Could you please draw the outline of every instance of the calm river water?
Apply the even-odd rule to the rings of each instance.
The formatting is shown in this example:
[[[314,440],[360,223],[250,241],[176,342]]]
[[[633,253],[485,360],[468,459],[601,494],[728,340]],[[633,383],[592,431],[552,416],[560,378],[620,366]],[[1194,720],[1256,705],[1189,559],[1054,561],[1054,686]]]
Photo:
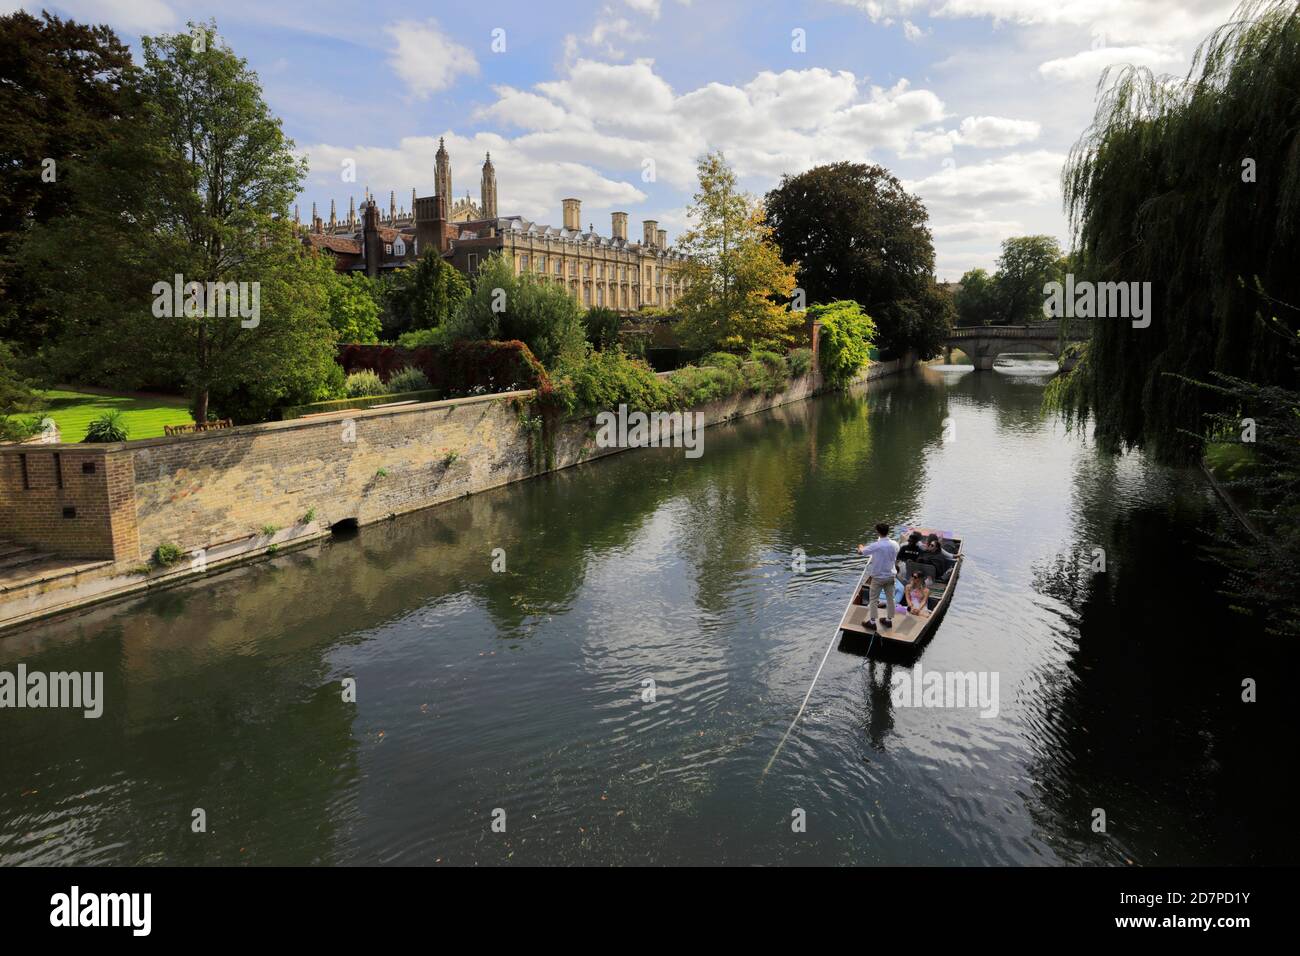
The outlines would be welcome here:
[[[0,669],[104,671],[106,707],[98,721],[64,711],[0,711],[0,864],[555,864],[1150,864],[1298,862],[1289,793],[1294,717],[1283,675],[1290,656],[1215,593],[1222,573],[1201,550],[1208,541],[1239,536],[1196,471],[1158,468],[1137,455],[1109,458],[1039,413],[1043,378],[928,370],[709,429],[699,460],[669,449],[636,451],[394,520],[312,549],[0,638]],[[965,538],[968,557],[951,609],[917,667],[998,674],[998,715],[969,708],[906,708],[891,702],[892,668],[833,650],[805,714],[766,777],[760,776],[815,673],[861,565],[853,550],[878,519],[953,528]],[[1241,702],[1242,679],[1258,679],[1260,703]],[[1091,573],[1093,548],[1105,549],[1107,572]],[[356,703],[343,701],[343,679],[356,679]],[[205,811],[207,832],[192,832],[195,808]],[[506,570],[493,572],[493,549],[504,549]],[[802,574],[791,568],[795,548],[807,555]]]

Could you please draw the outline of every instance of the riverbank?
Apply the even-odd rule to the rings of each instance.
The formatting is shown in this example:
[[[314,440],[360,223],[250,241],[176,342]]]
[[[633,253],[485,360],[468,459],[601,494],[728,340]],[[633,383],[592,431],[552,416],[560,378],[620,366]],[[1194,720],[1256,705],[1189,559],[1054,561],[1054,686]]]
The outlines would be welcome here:
[[[94,446],[66,445],[0,448],[0,490],[4,491],[3,522],[13,543],[34,552],[30,562],[0,577],[0,629],[180,582],[311,543],[339,529],[369,524],[630,449],[598,446],[594,415],[583,415],[552,423],[544,430],[528,427],[532,390],[393,407],[355,410],[212,432]],[[739,393],[692,408],[706,428],[811,397],[824,390],[819,372],[795,378],[776,395]],[[869,365],[853,383],[872,381],[910,369],[916,361],[903,359]],[[151,559],[161,550],[178,559],[164,566]]]

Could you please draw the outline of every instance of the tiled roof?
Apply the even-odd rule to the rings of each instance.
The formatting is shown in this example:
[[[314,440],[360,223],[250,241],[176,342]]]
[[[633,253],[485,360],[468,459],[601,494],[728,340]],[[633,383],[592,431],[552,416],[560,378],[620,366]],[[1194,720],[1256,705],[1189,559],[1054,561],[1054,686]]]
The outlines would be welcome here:
[[[361,254],[361,243],[354,239],[337,236],[309,233],[308,239],[312,246],[319,249],[323,248],[336,253]]]

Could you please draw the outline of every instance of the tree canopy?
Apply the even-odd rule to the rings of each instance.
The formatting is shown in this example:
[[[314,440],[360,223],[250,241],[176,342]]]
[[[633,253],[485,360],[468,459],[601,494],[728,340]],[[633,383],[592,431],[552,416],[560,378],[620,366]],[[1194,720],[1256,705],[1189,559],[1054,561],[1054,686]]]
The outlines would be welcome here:
[[[947,332],[946,310],[933,311],[939,300],[933,290],[934,252],[927,211],[919,199],[907,192],[897,178],[881,166],[844,162],[820,166],[794,176],[786,175],[765,199],[773,236],[786,262],[798,265],[798,284],[809,302],[856,300],[874,318],[879,332],[878,345],[888,358],[914,348],[924,359],[936,355]]]
[[[72,211],[32,230],[21,251],[25,270],[39,278],[42,295],[68,326],[48,352],[52,367],[80,381],[103,382],[119,387],[182,387],[192,395],[195,418],[204,420],[211,402],[222,415],[249,420],[265,415],[274,405],[326,398],[336,377],[332,352],[337,337],[328,320],[327,293],[334,278],[326,261],[306,251],[284,215],[306,171],[262,97],[258,79],[243,59],[215,43],[216,24],[191,25],[191,33],[144,38],[140,85],[144,106],[129,133],[104,144],[69,173]],[[209,283],[231,284],[259,314],[252,319],[217,312]],[[192,308],[171,309],[156,288],[177,281],[188,290],[195,282],[209,294]]]
[[[120,137],[140,105],[135,89],[136,75],[129,50],[109,27],[84,25],[43,12],[40,19],[20,10],[0,17],[0,337],[32,347],[58,332],[57,317],[41,305],[39,293],[17,267],[14,254],[30,226],[68,214],[73,203],[68,174],[107,143]]]
[[[387,296],[388,310],[385,330],[390,336],[423,329],[437,328],[447,322],[470,292],[470,284],[463,274],[443,258],[436,249],[426,249],[415,264],[398,270],[387,280]]]
[[[795,285],[794,267],[782,261],[781,252],[774,243],[762,203],[738,189],[735,175],[721,152],[711,152],[697,162],[699,185],[688,214],[693,226],[680,238],[679,247],[690,257],[684,269],[686,287],[676,304],[682,315],[679,337],[688,348],[738,350],[754,348],[785,348],[792,344],[803,319],[788,308]]]
[[[1094,121],[1073,148],[1063,174],[1064,198],[1074,232],[1079,271],[1093,281],[1151,281],[1155,299],[1150,327],[1134,329],[1128,321],[1094,321],[1084,360],[1049,392],[1050,400],[1077,420],[1094,419],[1097,438],[1108,447],[1144,446],[1162,457],[1184,461],[1198,456],[1211,413],[1236,409],[1234,399],[1196,384],[1217,373],[1264,385],[1295,387],[1296,370],[1286,348],[1300,323],[1300,270],[1296,269],[1300,205],[1300,11],[1294,2],[1252,2],[1199,46],[1190,72],[1180,81],[1131,66],[1106,75]]]

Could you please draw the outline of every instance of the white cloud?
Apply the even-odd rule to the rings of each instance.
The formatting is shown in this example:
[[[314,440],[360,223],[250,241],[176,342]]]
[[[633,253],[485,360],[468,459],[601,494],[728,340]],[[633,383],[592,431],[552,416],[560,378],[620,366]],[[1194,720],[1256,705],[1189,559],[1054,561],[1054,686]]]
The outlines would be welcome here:
[[[1127,46],[1123,47],[1101,47],[1079,52],[1071,56],[1046,61],[1039,66],[1039,72],[1046,78],[1058,81],[1070,82],[1084,80],[1094,82],[1106,67],[1119,64],[1131,64],[1155,69],[1168,67],[1180,62],[1183,58],[1179,52],[1170,47]]]
[[[977,240],[991,240],[998,242],[1006,238],[1025,233],[1025,226],[1018,220],[998,220],[976,219],[965,221],[948,222],[941,224],[931,224],[931,233],[937,241],[956,243]]]
[[[1060,175],[1066,156],[1052,151],[1038,150],[1027,153],[1015,153],[976,164],[954,165],[930,176],[904,183],[908,190],[916,193],[928,204],[943,211],[977,203],[1010,204],[1044,204],[1058,201],[1060,194]]]
[[[1022,26],[1083,28],[1087,32],[1104,36],[1109,43],[1197,41],[1228,19],[1238,0],[832,0],[840,5],[861,10],[874,22],[888,23],[899,16],[910,16],[913,22],[922,13],[935,18],[958,19],[988,19],[997,24],[1011,23]]]
[[[480,67],[472,52],[443,33],[434,19],[423,22],[403,21],[389,25],[384,30],[396,42],[390,53],[389,65],[406,84],[415,98],[423,98],[451,87],[460,75],[477,75]]]
[[[1041,129],[1039,122],[1011,119],[992,116],[966,117],[960,125],[959,142],[963,145],[979,148],[997,148],[1014,146],[1037,139]]]
[[[620,44],[636,42],[644,39],[644,35],[628,18],[617,13],[608,5],[601,9],[592,28],[586,35],[568,34],[564,40],[565,60],[571,62],[578,58],[584,51],[617,60],[624,58],[626,53]],[[658,7],[656,3],[654,16],[658,16]]]
[[[657,19],[660,14],[660,0],[624,0],[628,7],[639,12],[649,14],[652,19]]]

